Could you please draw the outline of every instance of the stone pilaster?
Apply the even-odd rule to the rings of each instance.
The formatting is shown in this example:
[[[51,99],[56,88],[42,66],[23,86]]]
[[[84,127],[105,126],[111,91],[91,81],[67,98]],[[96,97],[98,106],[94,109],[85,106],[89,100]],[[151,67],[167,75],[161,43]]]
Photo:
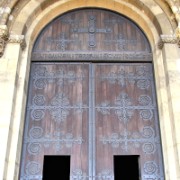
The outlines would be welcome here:
[[[180,112],[179,105],[180,99],[180,95],[179,91],[180,87],[180,67],[179,54],[180,56],[179,50],[175,44],[171,44],[165,43],[162,51],[164,60],[163,62],[165,69],[166,86],[167,90],[168,102],[169,115],[170,115],[169,123],[169,127],[170,127],[172,132],[170,134],[168,131],[168,128],[166,128],[166,136],[170,137],[171,136],[173,137],[172,142],[169,142],[166,150],[172,153],[169,153],[169,164],[175,164],[175,166],[174,170],[172,170],[171,176],[170,180],[175,179],[175,175],[173,179],[172,175],[176,174],[176,179],[180,180],[180,130],[179,132],[180,126],[180,120],[179,122]],[[171,161],[173,156],[175,157],[175,161]],[[177,42],[177,37],[176,39],[176,44]],[[169,136],[168,136],[168,132],[169,134]],[[170,166],[169,169],[171,168]]]
[[[18,124],[14,121],[15,115],[15,105],[18,85],[20,60],[21,54],[21,49],[25,47],[25,41],[24,36],[20,35],[10,35],[10,36],[6,42],[6,48],[4,52],[4,54],[0,61],[0,78],[1,82],[0,85],[0,89],[2,93],[0,93],[0,138],[1,149],[0,164],[0,179],[15,179],[15,174],[18,174],[15,167],[17,162],[16,161],[16,155],[18,151],[12,147],[17,147],[17,143],[16,145],[14,141],[15,134],[18,134],[17,125]]]

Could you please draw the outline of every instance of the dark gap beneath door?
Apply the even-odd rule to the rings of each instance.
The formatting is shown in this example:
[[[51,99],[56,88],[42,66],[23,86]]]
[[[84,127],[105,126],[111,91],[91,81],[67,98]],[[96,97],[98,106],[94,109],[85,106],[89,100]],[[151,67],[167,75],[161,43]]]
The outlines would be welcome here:
[[[137,155],[126,156],[122,156],[116,155],[118,156],[114,156],[114,180],[140,180],[139,165],[139,156]]]
[[[47,155],[49,156],[44,156],[43,173],[43,179],[41,180],[52,180],[59,179],[66,180],[70,180],[70,156],[51,156]]]

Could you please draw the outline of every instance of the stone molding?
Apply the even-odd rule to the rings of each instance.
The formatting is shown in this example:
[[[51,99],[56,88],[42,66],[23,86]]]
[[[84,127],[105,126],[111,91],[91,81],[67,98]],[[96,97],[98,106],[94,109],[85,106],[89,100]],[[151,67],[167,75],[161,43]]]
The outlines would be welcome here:
[[[6,25],[0,25],[0,57],[3,55],[6,43],[7,43],[9,32],[8,34],[8,29]]]
[[[177,39],[177,43],[179,46],[180,48],[180,27],[178,27],[175,32],[176,37]]]
[[[8,40],[9,43],[16,43],[20,44],[20,45],[23,51],[23,48],[24,50],[26,46],[25,37],[24,35],[10,35],[9,39]]]
[[[7,42],[12,43],[19,43],[22,49],[23,50],[26,46],[25,38],[24,35],[10,35],[9,37],[9,34],[8,29],[6,25],[0,25],[0,57],[2,57],[4,53],[5,47],[7,43]]]
[[[158,44],[158,46],[161,50],[162,49],[164,44],[166,43],[173,44],[177,44],[179,47],[180,49],[180,28],[177,28],[174,34],[168,35],[160,35],[160,40]]]
[[[6,25],[0,25],[0,57],[2,57],[4,53],[5,47],[7,43],[16,43],[20,44],[20,45],[23,51],[25,49],[26,45],[25,39],[24,35],[10,35],[9,37],[8,29]]]
[[[11,8],[9,7],[3,7],[5,8],[1,7],[0,8],[0,14],[7,13],[5,14],[10,14],[11,12]]]

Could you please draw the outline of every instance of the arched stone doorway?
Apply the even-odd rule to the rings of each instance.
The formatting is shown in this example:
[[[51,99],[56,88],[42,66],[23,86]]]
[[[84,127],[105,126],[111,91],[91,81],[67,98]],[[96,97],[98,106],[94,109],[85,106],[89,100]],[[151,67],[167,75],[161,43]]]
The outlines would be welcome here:
[[[99,178],[114,179],[114,170],[113,160],[114,156],[131,155],[138,155],[140,172],[141,179],[158,178],[164,179],[161,149],[159,131],[159,126],[154,84],[152,65],[152,53],[148,42],[145,36],[138,26],[125,17],[116,14],[112,12],[98,9],[86,9],[68,13],[54,20],[47,26],[43,29],[36,42],[32,54],[32,61],[28,103],[27,108],[26,125],[24,139],[21,174],[21,178],[42,179],[43,161],[44,155],[71,155],[71,179],[76,178],[79,172],[81,178]]]

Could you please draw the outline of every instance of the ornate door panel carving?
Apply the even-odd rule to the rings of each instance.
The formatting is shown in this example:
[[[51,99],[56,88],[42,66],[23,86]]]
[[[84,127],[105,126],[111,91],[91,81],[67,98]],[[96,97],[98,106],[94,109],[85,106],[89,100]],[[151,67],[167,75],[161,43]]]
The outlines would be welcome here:
[[[119,64],[110,64],[96,65],[95,68],[95,127],[96,136],[94,140],[96,145],[95,151],[96,155],[95,157],[96,165],[95,169],[97,178],[103,172],[107,179],[113,179],[113,155],[140,155],[140,164],[141,172],[140,172],[142,180],[155,180],[164,179],[163,174],[163,169],[160,136],[159,137],[159,131],[158,116],[157,111],[155,93],[152,70],[152,65],[147,63],[145,64],[134,64],[123,63]]]
[[[88,129],[89,107],[89,72],[87,64],[60,64],[53,63],[49,64],[39,63],[33,63],[31,69],[28,103],[27,106],[26,123],[24,135],[23,150],[20,180],[31,179],[41,179],[42,175],[43,161],[44,155],[71,155],[71,171],[72,179],[78,175],[88,176]]]

